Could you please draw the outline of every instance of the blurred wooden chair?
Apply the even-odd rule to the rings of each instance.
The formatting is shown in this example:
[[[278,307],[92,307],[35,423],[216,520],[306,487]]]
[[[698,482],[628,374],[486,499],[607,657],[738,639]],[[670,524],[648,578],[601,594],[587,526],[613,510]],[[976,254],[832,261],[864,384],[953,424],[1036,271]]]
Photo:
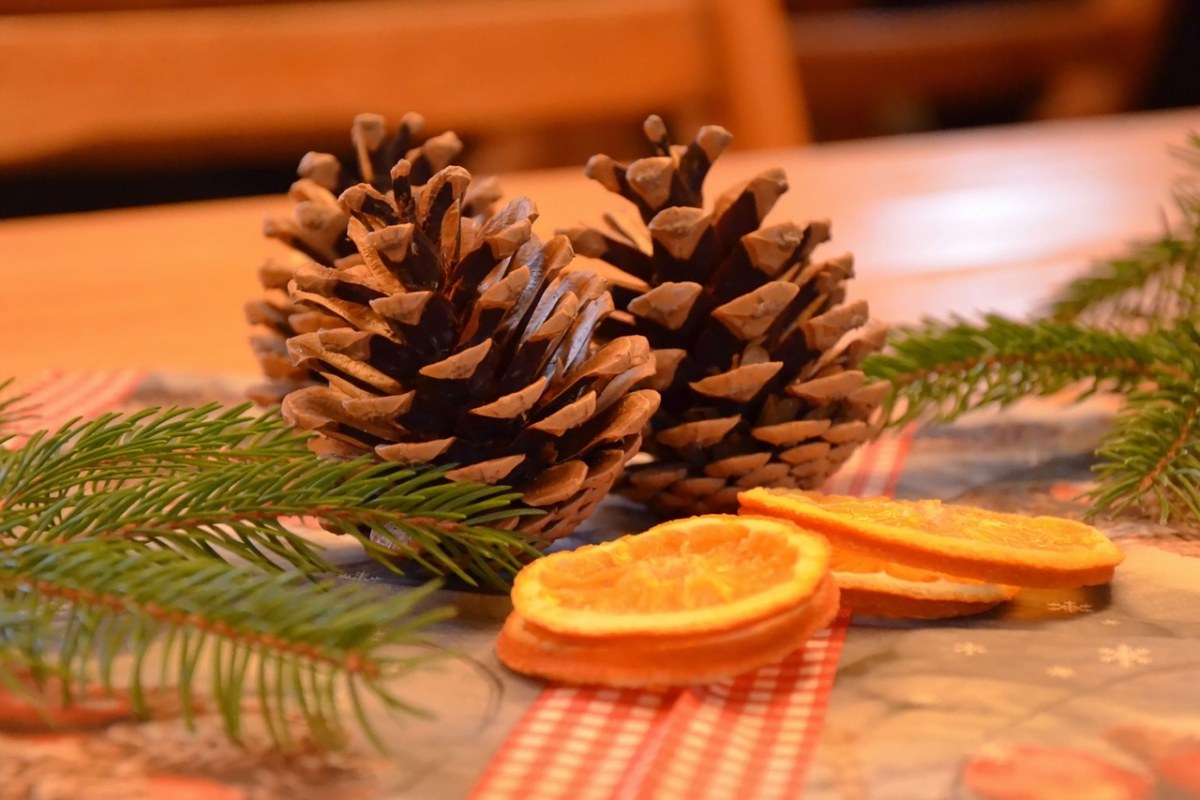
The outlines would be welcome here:
[[[783,7],[775,0],[339,0],[290,4],[241,2],[215,7],[145,7],[145,0],[134,0],[135,9],[84,13],[33,13],[0,17],[0,169],[14,164],[91,162],[144,167],[260,157],[287,148],[343,147],[353,114],[371,109],[397,119],[403,111],[419,110],[434,128],[494,136],[624,115],[635,120],[654,110],[689,127],[701,120],[727,124],[743,147],[787,146],[807,139],[807,119],[790,56]],[[187,6],[189,0],[162,0],[162,5]]]
[[[1159,51],[1161,38],[1172,13],[1173,0],[1003,0],[915,5],[897,0],[787,0],[793,49],[818,138],[844,138],[885,133],[889,114],[895,123],[928,105],[975,102],[1019,92],[1032,96],[1029,117],[1038,119],[1118,112],[1134,107]]]

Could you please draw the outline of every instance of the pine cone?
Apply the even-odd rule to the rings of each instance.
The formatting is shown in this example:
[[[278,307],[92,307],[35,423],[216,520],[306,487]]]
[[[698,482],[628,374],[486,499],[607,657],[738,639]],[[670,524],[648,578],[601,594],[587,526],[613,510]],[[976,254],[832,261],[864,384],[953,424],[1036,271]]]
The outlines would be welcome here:
[[[362,261],[347,234],[348,215],[338,205],[337,196],[350,187],[364,181],[380,192],[391,192],[390,166],[403,156],[411,165],[407,183],[417,191],[439,170],[452,163],[462,150],[462,143],[454,132],[444,132],[413,148],[413,141],[425,123],[418,113],[405,114],[395,132],[389,135],[384,117],[374,114],[359,114],[354,120],[350,134],[357,157],[356,168],[345,167],[334,154],[308,152],[298,166],[299,179],[290,187],[289,198],[295,202],[292,217],[266,219],[264,234],[280,241],[296,252],[287,262],[269,258],[259,269],[259,279],[264,291],[262,297],[248,302],[244,308],[248,322],[255,327],[250,344],[267,381],[248,390],[252,399],[264,405],[278,404],[289,391],[323,381],[319,375],[289,362],[285,341],[292,336],[342,324],[340,320],[322,312],[295,308],[286,290],[296,267],[309,259],[328,267]],[[474,182],[461,211],[468,216],[487,216],[501,195],[495,178]]]
[[[616,337],[600,348],[593,343],[594,330],[613,309],[604,281],[592,273],[563,271],[574,254],[564,235],[543,244],[531,234],[536,211],[528,199],[518,198],[483,223],[461,212],[470,191],[470,174],[456,165],[442,169],[418,192],[411,183],[414,164],[403,158],[391,171],[392,191],[386,194],[367,182],[346,190],[337,202],[349,218],[348,233],[359,258],[340,258],[331,265],[312,261],[296,269],[289,289],[297,305],[339,318],[339,326],[293,336],[286,342],[293,364],[319,374],[328,383],[288,393],[281,411],[295,426],[318,433],[313,449],[327,456],[348,457],[368,452],[401,465],[459,465],[446,474],[452,479],[513,486],[527,505],[548,511],[544,517],[524,518],[520,526],[547,543],[570,532],[606,495],[640,445],[640,432],[658,404],[657,391],[630,389],[654,371],[648,343],[641,335]]]
[[[641,333],[651,341],[657,372],[644,386],[661,391],[661,406],[651,420],[644,447],[654,461],[630,467],[623,492],[665,516],[732,511],[740,488],[756,486],[818,488],[873,431],[872,416],[886,390],[886,383],[868,383],[858,366],[864,356],[883,347],[887,329],[869,322],[866,302],[843,303],[854,265],[849,254],[813,264],[809,255],[831,236],[828,222],[760,224],[787,187],[782,169],[768,170],[719,197],[711,213],[703,210],[702,184],[711,165],[733,138],[723,127],[705,126],[687,147],[671,145],[661,119],[651,115],[644,126],[655,155],[623,165],[602,154],[589,160],[585,174],[635,204],[646,227],[605,216],[611,231],[580,227],[566,232],[579,254],[603,259],[623,272],[612,292],[618,309],[601,328],[601,338]]]

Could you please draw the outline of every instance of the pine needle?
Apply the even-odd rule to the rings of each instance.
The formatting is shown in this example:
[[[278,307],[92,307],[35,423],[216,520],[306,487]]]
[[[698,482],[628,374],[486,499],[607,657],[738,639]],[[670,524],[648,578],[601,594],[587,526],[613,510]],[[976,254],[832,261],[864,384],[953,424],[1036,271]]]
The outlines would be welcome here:
[[[1176,357],[1175,370],[1168,374],[1160,374],[1152,387],[1129,394],[1119,420],[1097,450],[1099,461],[1095,468],[1099,481],[1089,496],[1092,501],[1092,513],[1113,515],[1134,507],[1155,517],[1161,524],[1200,524],[1200,334],[1189,323],[1162,338],[1162,349]]]
[[[980,324],[927,322],[923,327],[904,332],[886,353],[869,357],[862,367],[869,376],[890,381],[893,390],[885,402],[884,411],[897,426],[924,417],[947,423],[969,411],[988,406],[1004,407],[1031,395],[1045,396],[1082,383],[1086,395],[1097,391],[1128,392],[1160,370],[1171,370],[1170,364],[1155,365],[1153,343],[1069,323],[1050,321],[1022,323],[991,315]]]
[[[1144,332],[1168,326],[1179,320],[1196,317],[1200,309],[1200,237],[1194,226],[1186,238],[1168,234],[1153,242],[1136,246],[1128,256],[1105,262],[1095,272],[1070,283],[1052,303],[1049,312],[1054,319],[1079,322],[1098,327],[1127,332]]]
[[[201,664],[210,674],[207,697],[217,706],[230,736],[237,740],[242,729],[241,716],[247,688],[279,746],[287,747],[293,717],[302,718],[315,740],[330,747],[340,745],[347,733],[334,707],[320,700],[347,679],[383,706],[399,705],[388,684],[428,660],[430,652],[414,652],[431,624],[449,617],[450,609],[419,610],[437,584],[391,594],[380,588],[326,580],[307,584],[288,574],[264,575],[258,570],[111,539],[22,544],[0,554],[0,617],[10,621],[0,642],[0,668],[56,678],[67,699],[97,681],[111,692],[122,661],[128,672],[129,698],[137,714],[148,713],[148,687],[163,681],[176,693],[188,719],[194,712]],[[64,644],[48,653],[44,634],[53,620]],[[366,734],[378,738],[365,714],[357,719]],[[156,678],[151,663],[176,664]]]
[[[1072,321],[1119,331],[1140,333],[1168,327],[1181,320],[1196,319],[1200,312],[1200,136],[1192,135],[1186,147],[1172,148],[1175,156],[1192,170],[1178,182],[1174,194],[1177,221],[1173,230],[1167,222],[1167,230],[1156,240],[1131,246],[1128,253],[1096,265],[1092,273],[1069,283],[1050,304],[1049,315],[1057,320]]]

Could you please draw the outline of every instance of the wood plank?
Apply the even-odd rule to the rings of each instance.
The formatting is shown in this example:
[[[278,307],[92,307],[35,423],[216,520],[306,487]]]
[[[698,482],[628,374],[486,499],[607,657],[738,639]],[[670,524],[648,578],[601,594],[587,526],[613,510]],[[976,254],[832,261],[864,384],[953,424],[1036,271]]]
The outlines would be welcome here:
[[[620,117],[635,120],[653,111],[693,117],[716,110],[723,91],[733,107],[726,124],[740,127],[747,146],[782,145],[804,140],[804,112],[791,74],[781,8],[765,0],[591,0],[583,3],[554,0],[352,0],[336,2],[0,17],[0,105],[7,113],[0,131],[0,167],[45,159],[141,164],[220,157],[246,159],[291,148],[316,149],[341,144],[353,115],[370,110],[396,118],[408,110],[421,111],[435,131],[450,128],[482,134]],[[732,42],[732,36],[761,37],[774,31],[770,45]],[[741,59],[738,72],[723,69],[724,57]]]
[[[1086,267],[1090,259],[1117,251],[1128,239],[1157,233],[1176,167],[1166,148],[1200,127],[1200,109],[903,138],[767,152],[733,153],[720,158],[710,180],[710,192],[768,167],[783,165],[793,186],[770,219],[832,218],[835,239],[817,253],[855,252],[858,276],[851,294],[871,301],[875,315],[892,322],[912,322],[924,315],[996,310],[1024,314],[1045,300],[1057,285]],[[241,304],[257,292],[253,270],[263,257],[282,250],[258,234],[263,215],[288,209],[283,197],[267,197],[0,222],[4,280],[0,295],[0,374],[30,375],[45,368],[136,367],[252,374],[256,368],[247,346]],[[534,196],[542,213],[536,228],[545,237],[557,227],[593,220],[622,202],[574,170],[517,173],[502,178],[507,194]]]

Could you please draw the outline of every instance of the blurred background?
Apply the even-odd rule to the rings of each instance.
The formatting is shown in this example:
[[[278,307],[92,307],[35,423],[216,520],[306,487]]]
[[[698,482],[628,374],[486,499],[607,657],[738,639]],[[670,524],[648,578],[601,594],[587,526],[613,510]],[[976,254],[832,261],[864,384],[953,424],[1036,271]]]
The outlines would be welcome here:
[[[700,122],[719,122],[734,131],[739,148],[762,148],[1200,104],[1200,0],[308,0],[0,0],[0,216],[7,217],[286,191],[306,150],[329,151],[350,158],[349,123],[357,111],[379,111],[394,121],[410,109],[425,115],[427,135],[454,128],[467,143],[463,164],[479,174],[582,164],[590,154],[604,151],[620,158],[644,154],[640,121],[655,111],[685,140]]]

